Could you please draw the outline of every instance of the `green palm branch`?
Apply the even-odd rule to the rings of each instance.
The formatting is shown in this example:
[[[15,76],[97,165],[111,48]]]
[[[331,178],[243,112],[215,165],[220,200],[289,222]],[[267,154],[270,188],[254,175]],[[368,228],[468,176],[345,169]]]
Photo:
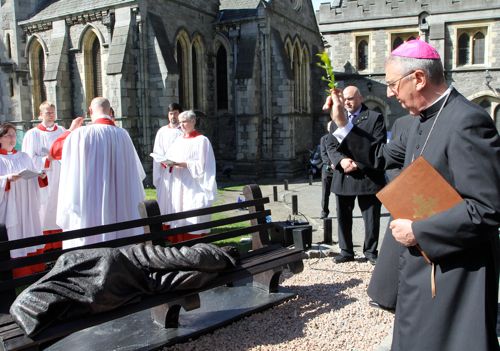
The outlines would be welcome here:
[[[321,81],[322,80],[328,83],[329,90],[327,90],[328,94],[332,88],[333,89],[337,87],[337,83],[335,81],[335,77],[332,64],[329,56],[327,52],[325,51],[324,51],[315,55],[320,58],[320,62],[316,63],[320,68],[324,69],[325,73],[325,75],[321,77]]]

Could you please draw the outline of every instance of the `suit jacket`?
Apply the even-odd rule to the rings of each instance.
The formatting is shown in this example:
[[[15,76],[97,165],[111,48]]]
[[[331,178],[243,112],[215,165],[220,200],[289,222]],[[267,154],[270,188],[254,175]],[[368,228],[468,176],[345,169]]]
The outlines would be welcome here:
[[[332,192],[338,195],[365,195],[374,194],[380,190],[385,184],[385,179],[383,171],[375,168],[375,152],[378,147],[386,142],[386,130],[382,114],[370,110],[364,104],[358,116],[353,121],[353,128],[349,134],[349,138],[345,138],[340,144],[332,134],[337,128],[333,122],[328,138],[326,147],[328,156],[334,165],[334,173],[332,187]],[[345,174],[339,162],[345,158],[350,158],[355,161],[359,169],[353,172]]]
[[[332,164],[332,163],[328,156],[327,151],[327,144],[330,133],[327,133],[320,138],[320,153],[323,164],[322,167],[322,173],[329,176],[332,176],[333,172],[330,165]]]

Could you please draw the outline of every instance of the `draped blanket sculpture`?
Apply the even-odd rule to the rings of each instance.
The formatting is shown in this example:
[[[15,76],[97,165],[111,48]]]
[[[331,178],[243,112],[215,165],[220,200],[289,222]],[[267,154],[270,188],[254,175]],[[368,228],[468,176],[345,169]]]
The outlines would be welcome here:
[[[197,244],[192,247],[173,248],[147,244],[139,244],[126,248],[102,248],[71,251],[59,257],[51,271],[20,294],[10,308],[10,314],[29,336],[33,336],[52,323],[111,310],[128,303],[138,302],[142,296],[181,290],[198,289],[217,276],[220,271],[235,265],[235,254],[211,244]]]

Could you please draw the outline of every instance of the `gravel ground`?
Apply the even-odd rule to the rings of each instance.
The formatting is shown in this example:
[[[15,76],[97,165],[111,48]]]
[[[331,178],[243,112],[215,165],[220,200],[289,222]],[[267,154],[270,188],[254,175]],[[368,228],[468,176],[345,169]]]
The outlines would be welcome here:
[[[349,350],[354,351],[376,350],[378,346],[391,330],[393,321],[393,314],[369,306],[366,291],[373,269],[369,263],[353,262],[335,265],[330,258],[304,260],[304,271],[298,275],[284,274],[283,284],[298,293],[298,297],[266,311],[252,315],[221,329],[192,341],[167,348],[163,351],[180,350],[274,350]]]

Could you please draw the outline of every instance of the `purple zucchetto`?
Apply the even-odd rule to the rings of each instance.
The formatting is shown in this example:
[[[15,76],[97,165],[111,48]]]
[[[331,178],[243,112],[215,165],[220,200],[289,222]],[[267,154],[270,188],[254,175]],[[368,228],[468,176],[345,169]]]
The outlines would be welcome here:
[[[390,55],[395,56],[412,58],[423,59],[434,59],[439,60],[440,56],[436,49],[426,42],[422,40],[418,39],[414,39],[405,42],[392,51]]]

